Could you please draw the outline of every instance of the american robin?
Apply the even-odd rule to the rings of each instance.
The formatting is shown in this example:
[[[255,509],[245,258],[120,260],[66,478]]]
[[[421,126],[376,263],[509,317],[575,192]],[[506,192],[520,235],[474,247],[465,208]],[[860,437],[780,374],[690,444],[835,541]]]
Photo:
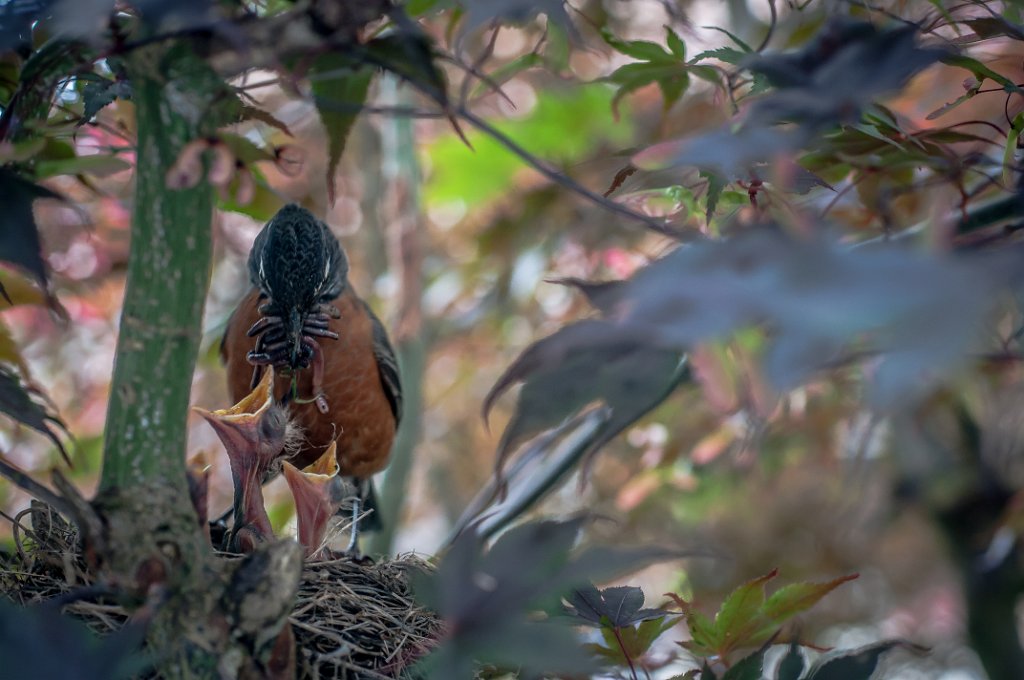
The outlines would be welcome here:
[[[348,283],[348,256],[327,225],[303,207],[291,203],[280,209],[257,235],[247,261],[251,288],[230,317],[221,347],[221,356],[227,368],[229,393],[236,400],[244,396],[269,368],[275,369],[274,400],[287,406],[289,419],[303,430],[304,439],[289,460],[299,470],[317,460],[333,442],[340,476],[352,479],[355,487],[350,552],[356,552],[361,504],[374,505],[371,476],[386,467],[402,410],[402,394],[396,357],[382,323]],[[370,521],[380,521],[371,514]]]
[[[271,395],[272,371],[268,370],[256,387],[230,408],[211,412],[198,407],[193,407],[213,428],[221,440],[228,455],[234,486],[233,523],[223,547],[234,552],[252,552],[258,543],[273,538],[272,528],[265,508],[261,484],[279,471],[281,458],[289,447],[289,439],[293,436],[285,410]]]

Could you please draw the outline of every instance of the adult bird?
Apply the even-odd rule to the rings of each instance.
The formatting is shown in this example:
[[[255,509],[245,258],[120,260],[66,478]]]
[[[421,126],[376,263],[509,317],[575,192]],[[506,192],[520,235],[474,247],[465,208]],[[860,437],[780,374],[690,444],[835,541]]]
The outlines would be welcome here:
[[[257,235],[247,261],[251,287],[229,319],[220,353],[227,368],[229,393],[234,400],[248,392],[266,369],[275,368],[274,397],[288,406],[290,421],[302,428],[305,438],[289,461],[299,470],[315,462],[333,442],[340,475],[351,479],[355,488],[350,553],[357,553],[361,505],[375,505],[371,476],[386,467],[403,406],[397,361],[383,324],[353,289],[348,280],[349,263],[346,253],[327,225],[301,206],[290,204],[280,209]],[[371,513],[366,528],[380,520]]]

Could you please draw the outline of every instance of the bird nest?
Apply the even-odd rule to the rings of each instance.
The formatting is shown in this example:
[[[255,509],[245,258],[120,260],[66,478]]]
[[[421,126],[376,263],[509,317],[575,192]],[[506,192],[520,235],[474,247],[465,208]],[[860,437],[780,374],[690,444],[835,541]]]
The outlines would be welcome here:
[[[296,640],[297,678],[326,679],[407,678],[411,667],[435,645],[441,633],[441,623],[435,614],[417,605],[412,596],[409,581],[412,572],[429,568],[426,562],[413,555],[366,564],[346,558],[306,563],[295,606],[290,618]],[[80,552],[77,531],[46,505],[33,502],[33,507],[20,513],[13,523],[16,552],[0,554],[0,592],[19,605],[30,606],[50,601],[61,602],[65,612],[85,622],[95,632],[104,636],[120,629],[128,619],[128,613],[95,583]]]

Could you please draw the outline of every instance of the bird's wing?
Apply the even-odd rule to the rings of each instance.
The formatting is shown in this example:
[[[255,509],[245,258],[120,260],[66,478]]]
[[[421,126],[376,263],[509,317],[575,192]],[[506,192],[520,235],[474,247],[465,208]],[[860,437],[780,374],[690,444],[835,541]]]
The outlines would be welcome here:
[[[401,383],[397,359],[383,324],[366,303],[361,301],[371,319],[373,332],[373,350],[377,363],[381,382],[395,418],[396,426],[401,420],[403,403]]]

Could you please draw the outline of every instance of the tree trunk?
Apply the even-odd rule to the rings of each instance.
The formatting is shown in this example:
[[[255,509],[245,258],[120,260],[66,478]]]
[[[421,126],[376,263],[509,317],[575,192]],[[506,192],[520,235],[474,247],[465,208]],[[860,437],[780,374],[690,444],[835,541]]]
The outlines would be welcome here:
[[[168,47],[161,44],[134,51],[126,62],[132,82],[138,133],[136,186],[127,281],[105,435],[103,469],[99,493],[91,507],[102,522],[84,522],[86,549],[97,570],[141,609],[149,620],[147,641],[162,677],[290,677],[294,672],[294,658],[288,666],[290,630],[285,624],[293,605],[301,569],[301,551],[293,541],[268,544],[244,560],[229,562],[215,558],[190,500],[185,471],[186,419],[211,260],[212,190],[203,177],[193,189],[170,190],[165,179],[186,143],[197,137],[203,116],[175,109],[174,103],[190,93],[190,73],[209,73],[185,44]],[[203,101],[200,81],[190,106]],[[283,674],[274,673],[275,664],[284,666]]]

